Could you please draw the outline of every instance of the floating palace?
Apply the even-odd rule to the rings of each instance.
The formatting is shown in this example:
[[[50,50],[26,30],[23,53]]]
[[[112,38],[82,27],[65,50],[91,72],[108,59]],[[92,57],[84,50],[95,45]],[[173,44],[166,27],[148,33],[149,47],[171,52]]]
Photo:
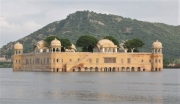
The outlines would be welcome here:
[[[127,52],[127,49],[121,48],[121,52],[118,48],[112,41],[105,39],[100,40],[94,48],[95,52],[76,52],[76,48],[72,43],[71,49],[66,49],[65,52],[61,52],[61,42],[55,38],[48,47],[44,45],[45,41],[41,40],[35,44],[33,52],[29,53],[23,53],[23,45],[18,42],[14,46],[13,67],[13,71],[37,71],[58,72],[111,72],[125,72],[154,71],[162,71],[163,69],[163,60],[162,47],[162,43],[157,40],[152,45],[152,52],[146,53],[141,52],[137,53],[133,52]]]

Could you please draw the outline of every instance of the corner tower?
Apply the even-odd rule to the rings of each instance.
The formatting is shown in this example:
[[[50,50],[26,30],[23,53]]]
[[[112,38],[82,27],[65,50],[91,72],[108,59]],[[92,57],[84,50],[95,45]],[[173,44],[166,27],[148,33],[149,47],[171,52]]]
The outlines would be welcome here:
[[[18,55],[23,54],[23,45],[18,42],[18,44],[17,42],[14,46],[14,55]]]
[[[14,50],[13,63],[13,71],[23,70],[22,69],[22,59],[23,49],[23,45],[18,42],[18,44],[17,42],[14,46]]]
[[[57,52],[61,52],[61,42],[55,38],[52,42],[51,40],[51,51],[52,53]]]
[[[162,43],[157,40],[152,44],[152,71],[162,71],[163,69],[163,57],[162,50],[163,46],[162,48]]]

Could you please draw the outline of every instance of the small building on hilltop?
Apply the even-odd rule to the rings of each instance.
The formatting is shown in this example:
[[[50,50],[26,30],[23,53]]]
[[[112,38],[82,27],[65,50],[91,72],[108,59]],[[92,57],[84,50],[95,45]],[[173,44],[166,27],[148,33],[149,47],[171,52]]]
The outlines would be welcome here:
[[[55,38],[52,42],[51,40],[51,45],[47,46],[45,42],[42,40],[38,42],[37,43],[34,47],[34,51],[30,53],[23,53],[23,45],[19,43],[19,42],[14,45],[13,68],[14,71],[38,71],[59,72],[94,72],[92,71],[101,72],[121,72],[126,71],[124,72],[149,71],[162,71],[163,69],[163,60],[162,47],[162,43],[157,40],[152,45],[152,52],[146,53],[141,52],[137,53],[129,52],[131,53],[129,53],[121,47],[121,52],[117,51],[119,50],[117,46],[112,41],[105,39],[100,40],[94,48],[95,52],[77,52],[76,48],[72,43],[71,49],[65,49],[65,52],[61,52],[61,42]]]
[[[7,60],[6,55],[0,55],[0,62],[5,62]]]

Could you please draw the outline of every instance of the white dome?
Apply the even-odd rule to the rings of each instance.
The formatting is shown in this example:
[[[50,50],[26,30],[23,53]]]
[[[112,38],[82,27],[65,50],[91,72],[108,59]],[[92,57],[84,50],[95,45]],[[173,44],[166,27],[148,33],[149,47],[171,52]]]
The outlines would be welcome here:
[[[18,42],[19,43],[17,43],[14,45],[14,49],[19,50],[23,49],[23,45]]]
[[[44,47],[44,41],[42,39],[40,42],[39,40],[36,44],[36,45],[38,48],[39,49],[43,47]]]
[[[155,40],[157,41],[152,44],[152,48],[160,49],[159,48],[161,49],[162,47],[162,43],[157,40]]]
[[[111,41],[107,39],[102,39],[98,41],[97,46],[98,47],[100,47],[105,44],[110,46],[114,46],[114,43]]]
[[[76,48],[74,44],[72,44],[71,47],[72,49],[76,50]]]
[[[51,40],[51,46],[61,46],[61,42],[55,38],[52,42]]]

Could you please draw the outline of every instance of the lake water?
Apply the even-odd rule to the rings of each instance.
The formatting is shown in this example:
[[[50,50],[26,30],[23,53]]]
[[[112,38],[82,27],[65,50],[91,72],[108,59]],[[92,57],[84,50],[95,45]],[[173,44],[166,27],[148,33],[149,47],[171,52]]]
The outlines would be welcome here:
[[[161,72],[13,72],[11,68],[0,68],[0,104],[35,104],[33,103],[40,104],[121,104],[119,103],[126,104],[140,104],[138,103],[145,104],[179,104],[180,100],[180,69],[165,69]]]

